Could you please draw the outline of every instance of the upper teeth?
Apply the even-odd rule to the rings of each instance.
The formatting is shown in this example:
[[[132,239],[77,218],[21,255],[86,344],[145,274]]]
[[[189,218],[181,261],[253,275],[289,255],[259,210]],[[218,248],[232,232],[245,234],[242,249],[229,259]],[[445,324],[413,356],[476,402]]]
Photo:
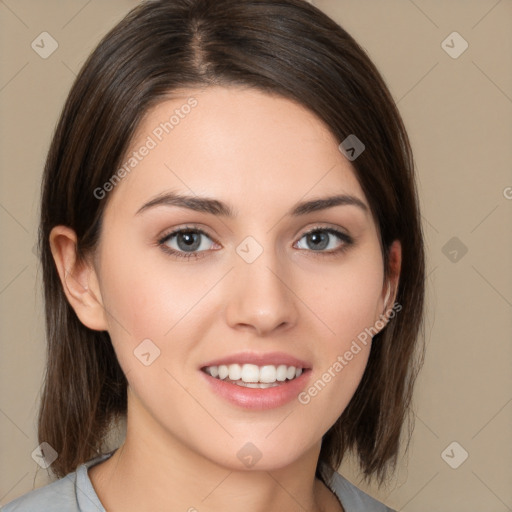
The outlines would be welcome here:
[[[290,380],[301,375],[303,369],[292,366],[281,365],[277,366],[271,365],[259,366],[252,364],[233,364],[229,365],[209,366],[204,370],[212,376],[222,380],[228,378],[235,381],[240,380],[247,383],[272,383],[276,381],[281,381]]]

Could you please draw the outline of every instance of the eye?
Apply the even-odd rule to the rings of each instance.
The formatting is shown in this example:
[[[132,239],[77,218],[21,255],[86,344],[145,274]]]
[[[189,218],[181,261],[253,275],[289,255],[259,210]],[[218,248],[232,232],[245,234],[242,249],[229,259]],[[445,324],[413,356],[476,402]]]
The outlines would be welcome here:
[[[164,251],[174,256],[186,258],[195,257],[193,258],[203,257],[200,253],[210,250],[213,242],[206,232],[198,228],[185,227],[173,231],[163,236],[158,242]],[[204,238],[209,239],[211,243],[206,242]]]
[[[298,242],[299,249],[308,249],[314,252],[318,252],[328,254],[334,254],[346,250],[349,246],[353,244],[353,239],[348,235],[334,228],[316,227],[305,233]],[[305,238],[305,242],[300,246],[301,242]]]
[[[200,228],[187,226],[187,227],[177,229],[171,232],[166,234],[158,240],[158,244],[164,252],[176,257],[188,259],[193,258],[197,259],[206,256],[209,250],[214,250],[212,246],[216,244],[208,234]],[[320,227],[315,227],[302,235],[297,243],[298,249],[304,249],[313,253],[324,256],[331,256],[347,250],[354,242],[350,236],[334,228]],[[304,238],[305,242],[301,242]]]

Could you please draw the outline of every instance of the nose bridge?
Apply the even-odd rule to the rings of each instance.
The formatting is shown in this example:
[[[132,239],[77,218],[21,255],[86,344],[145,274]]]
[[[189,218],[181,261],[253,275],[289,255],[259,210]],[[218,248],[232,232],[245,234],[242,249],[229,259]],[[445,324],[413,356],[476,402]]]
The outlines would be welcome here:
[[[267,236],[265,244],[258,242],[255,238],[248,236],[236,248],[235,261],[235,267],[232,277],[232,289],[227,310],[227,321],[233,328],[238,325],[251,326],[260,334],[267,333],[284,324],[291,325],[296,322],[297,314],[295,296],[291,290],[290,273],[286,271],[287,262],[280,258],[271,241],[273,236]]]

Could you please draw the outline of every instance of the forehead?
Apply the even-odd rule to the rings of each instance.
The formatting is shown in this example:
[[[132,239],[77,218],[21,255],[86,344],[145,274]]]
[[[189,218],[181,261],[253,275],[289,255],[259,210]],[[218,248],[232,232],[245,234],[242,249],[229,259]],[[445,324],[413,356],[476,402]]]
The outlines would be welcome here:
[[[151,196],[170,190],[215,197],[241,208],[251,206],[276,210],[285,208],[303,198],[339,193],[356,195],[367,203],[351,164],[338,149],[339,143],[324,123],[308,109],[291,100],[252,89],[232,87],[211,87],[204,89],[191,89],[174,92],[172,98],[161,102],[147,112],[137,129],[122,163],[125,176],[116,187],[113,202],[127,206],[140,205]]]

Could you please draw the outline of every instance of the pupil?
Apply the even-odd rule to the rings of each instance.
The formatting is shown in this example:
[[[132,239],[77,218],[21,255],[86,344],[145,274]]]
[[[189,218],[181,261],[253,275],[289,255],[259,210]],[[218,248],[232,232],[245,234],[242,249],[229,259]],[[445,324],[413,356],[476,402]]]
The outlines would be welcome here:
[[[310,235],[310,239],[313,243],[316,249],[320,248],[322,249],[328,246],[328,238],[327,234],[318,232],[317,232]]]
[[[180,249],[197,249],[200,244],[197,242],[198,236],[198,234],[194,233],[182,233],[180,238],[179,236],[178,239],[178,244],[180,247]],[[183,241],[185,245],[183,247],[181,243],[179,242]]]

